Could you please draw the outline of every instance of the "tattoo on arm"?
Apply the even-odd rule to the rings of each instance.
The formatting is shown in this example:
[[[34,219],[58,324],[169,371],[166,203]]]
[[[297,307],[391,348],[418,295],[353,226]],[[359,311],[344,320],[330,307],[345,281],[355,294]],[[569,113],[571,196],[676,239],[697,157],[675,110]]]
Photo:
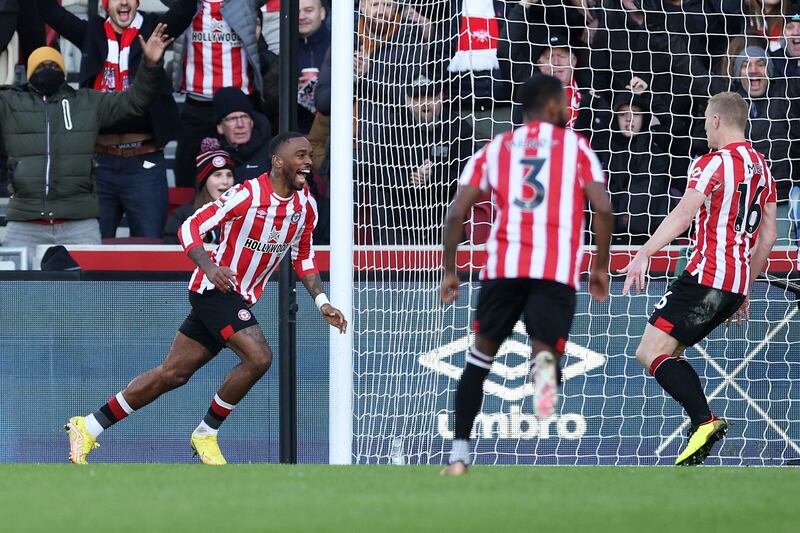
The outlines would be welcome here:
[[[213,263],[207,252],[205,250],[203,246],[197,246],[191,249],[188,254],[189,258],[202,270],[205,271],[209,266],[213,265]]]
[[[302,278],[302,282],[312,299],[314,299],[320,294],[324,292],[322,285],[321,279],[318,273],[312,273],[308,274]]]

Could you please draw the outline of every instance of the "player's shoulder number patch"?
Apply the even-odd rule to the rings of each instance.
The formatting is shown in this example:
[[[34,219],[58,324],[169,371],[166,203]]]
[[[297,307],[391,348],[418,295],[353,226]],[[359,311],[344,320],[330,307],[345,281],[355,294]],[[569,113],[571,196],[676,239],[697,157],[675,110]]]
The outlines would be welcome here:
[[[239,186],[234,186],[223,193],[214,203],[219,207],[221,207],[237,193],[239,189]]]

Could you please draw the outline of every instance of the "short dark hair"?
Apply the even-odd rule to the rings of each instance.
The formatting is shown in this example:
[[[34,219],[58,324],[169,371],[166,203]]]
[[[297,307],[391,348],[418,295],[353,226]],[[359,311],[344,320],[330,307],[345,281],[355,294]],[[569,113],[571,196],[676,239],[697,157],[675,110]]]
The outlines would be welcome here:
[[[294,131],[289,131],[287,132],[280,133],[273,138],[270,143],[269,148],[271,154],[275,155],[280,148],[291,140],[297,138],[305,138],[304,134]]]
[[[560,97],[563,91],[563,87],[560,80],[552,76],[541,74],[536,74],[524,82],[521,91],[520,104],[521,102],[523,115],[531,113],[537,113],[543,110],[547,103],[552,99]]]

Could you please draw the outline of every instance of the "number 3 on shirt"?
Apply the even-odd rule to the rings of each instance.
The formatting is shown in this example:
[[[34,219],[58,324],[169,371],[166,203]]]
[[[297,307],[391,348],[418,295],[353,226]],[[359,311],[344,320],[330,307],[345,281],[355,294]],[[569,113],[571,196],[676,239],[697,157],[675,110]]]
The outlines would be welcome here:
[[[742,182],[738,185],[737,190],[739,194],[738,203],[738,211],[734,226],[735,232],[740,232],[744,223],[744,230],[749,234],[753,234],[759,226],[762,216],[762,209],[758,202],[761,195],[765,187],[759,186],[748,209],[746,203],[749,196],[750,187],[749,183]]]
[[[526,210],[533,210],[543,202],[545,193],[544,186],[537,179],[539,173],[544,166],[545,160],[540,158],[526,158],[520,160],[520,164],[530,168],[529,172],[526,176],[522,186],[521,196],[513,200],[516,206]]]

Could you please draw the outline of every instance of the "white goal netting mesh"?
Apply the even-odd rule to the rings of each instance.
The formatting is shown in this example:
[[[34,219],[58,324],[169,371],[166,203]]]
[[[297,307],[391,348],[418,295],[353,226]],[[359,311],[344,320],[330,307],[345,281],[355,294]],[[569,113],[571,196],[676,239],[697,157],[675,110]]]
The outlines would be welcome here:
[[[470,155],[495,135],[520,125],[515,89],[537,70],[559,77],[569,87],[572,127],[587,136],[606,168],[615,217],[611,271],[626,265],[630,249],[644,242],[683,193],[690,161],[707,151],[702,119],[708,96],[724,90],[740,91],[751,107],[747,136],[766,157],[779,184],[779,242],[768,266],[772,275],[786,280],[796,272],[796,183],[800,181],[799,132],[800,16],[788,2],[727,2],[622,0],[418,1],[362,0],[356,3],[355,108],[357,229],[354,310],[354,462],[438,463],[444,461],[453,429],[453,394],[464,362],[479,285],[476,281],[491,216],[490,199],[476,207],[466,228],[458,262],[463,275],[462,296],[456,304],[443,307],[438,298],[442,220],[460,172]],[[591,302],[583,284],[563,367],[562,400],[553,419],[537,420],[532,414],[531,387],[527,382],[529,347],[521,326],[503,347],[485,387],[486,397],[474,431],[477,464],[671,464],[684,440],[688,421],[679,407],[639,365],[633,354],[649,314],[682,263],[683,238],[654,263],[646,293],[636,296],[621,296],[621,278],[613,278],[610,303]],[[748,324],[719,329],[685,354],[701,377],[713,411],[731,422],[730,434],[707,461],[713,464],[777,465],[800,459],[800,327],[794,293],[763,281],[755,284]]]

